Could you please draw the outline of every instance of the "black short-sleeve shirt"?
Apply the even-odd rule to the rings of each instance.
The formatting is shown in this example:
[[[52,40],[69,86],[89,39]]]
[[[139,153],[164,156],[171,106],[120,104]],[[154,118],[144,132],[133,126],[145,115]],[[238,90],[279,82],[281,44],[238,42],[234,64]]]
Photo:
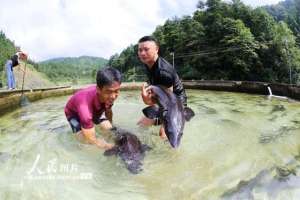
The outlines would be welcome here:
[[[19,59],[17,54],[14,54],[11,58],[12,63],[12,67],[14,67],[18,65],[19,63],[18,59]]]
[[[161,57],[160,56],[150,70],[146,65],[148,80],[149,84],[154,85],[161,85],[169,88],[169,87],[173,86],[173,91],[176,96],[182,101],[185,106],[187,105],[187,99],[185,91],[177,73],[173,66],[164,59]]]

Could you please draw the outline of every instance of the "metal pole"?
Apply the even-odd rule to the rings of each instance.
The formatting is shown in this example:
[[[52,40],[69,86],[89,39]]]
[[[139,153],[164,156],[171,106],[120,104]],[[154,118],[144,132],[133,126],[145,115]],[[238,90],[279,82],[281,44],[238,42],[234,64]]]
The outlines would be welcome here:
[[[21,91],[22,89],[22,94],[21,94],[23,97],[24,89],[24,85],[26,70],[26,61],[25,64],[23,74],[22,86]]]
[[[290,84],[292,84],[292,71],[290,63],[290,59],[289,61],[290,58],[288,50],[287,39],[285,39],[286,54],[287,58],[287,64],[289,68],[289,78],[290,82],[289,80]]]
[[[134,76],[133,81],[134,83],[136,78],[135,75],[136,77],[135,69],[135,65],[133,69],[134,69],[133,73],[134,72],[133,78]]]
[[[172,55],[172,63],[174,69],[174,52],[169,53]]]
[[[291,65],[289,64],[290,66],[289,66],[289,72],[290,72],[290,84],[292,84],[292,69],[291,69]],[[289,62],[288,62],[289,63]]]

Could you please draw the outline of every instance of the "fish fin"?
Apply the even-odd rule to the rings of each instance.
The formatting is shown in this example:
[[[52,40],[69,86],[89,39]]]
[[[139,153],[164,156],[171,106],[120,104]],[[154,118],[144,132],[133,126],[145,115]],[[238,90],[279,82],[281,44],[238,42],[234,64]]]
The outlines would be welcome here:
[[[152,148],[146,144],[142,144],[141,149],[143,153],[147,151],[153,150],[152,149]]]
[[[111,129],[110,130],[114,132],[117,132],[118,129],[117,126],[113,125]]]
[[[0,152],[0,162],[4,162],[3,163],[10,159],[12,157],[13,157],[10,153],[4,152]]]
[[[157,118],[160,116],[159,107],[154,105],[155,106],[149,106],[143,109],[142,111],[144,115],[148,118],[152,119]]]
[[[184,110],[184,116],[186,121],[190,121],[191,118],[195,116],[195,115],[194,111],[190,108],[189,107],[185,107]]]
[[[111,133],[112,133],[116,136],[118,136],[120,131],[119,128],[114,125],[113,125],[111,129],[110,128]]]
[[[123,134],[129,132],[125,129],[121,128],[114,125],[113,126],[110,130],[115,136],[119,136]]]
[[[118,148],[117,147],[113,147],[113,148],[106,150],[104,153],[105,156],[109,156],[116,155],[118,152]]]

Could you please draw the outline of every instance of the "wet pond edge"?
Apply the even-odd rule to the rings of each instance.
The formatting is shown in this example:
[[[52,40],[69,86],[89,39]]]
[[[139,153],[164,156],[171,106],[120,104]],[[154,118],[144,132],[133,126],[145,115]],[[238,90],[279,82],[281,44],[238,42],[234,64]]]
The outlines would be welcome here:
[[[272,91],[273,95],[284,96],[296,100],[300,100],[300,87],[296,85],[283,84],[259,82],[239,81],[210,81],[194,80],[192,81],[183,81],[184,88],[189,89],[211,90],[216,91],[220,91],[237,92],[244,93],[265,95],[269,95],[268,86]],[[24,94],[28,99],[31,102],[46,98],[53,97],[70,95],[74,93],[85,86],[73,88],[74,87],[66,87],[48,88],[29,90],[24,91]],[[21,105],[21,99],[22,95],[21,91],[14,91],[10,92],[2,92],[0,95],[0,116],[4,114],[20,107]],[[140,90],[143,83],[137,82],[131,83],[122,83],[121,90]]]

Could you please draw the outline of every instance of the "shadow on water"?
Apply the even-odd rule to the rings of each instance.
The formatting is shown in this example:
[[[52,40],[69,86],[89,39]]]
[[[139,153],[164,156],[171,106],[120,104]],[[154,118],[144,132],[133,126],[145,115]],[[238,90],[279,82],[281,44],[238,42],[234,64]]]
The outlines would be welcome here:
[[[300,133],[300,127],[294,126],[293,127],[287,126],[282,126],[277,130],[273,132],[269,133],[262,133],[259,138],[259,143],[266,144],[274,142],[280,139],[281,138],[287,137],[291,135],[292,134],[291,132],[299,130]]]
[[[273,107],[271,111],[270,110],[270,114],[272,114],[276,112],[282,112],[286,111],[286,110],[285,106],[281,105],[273,105]]]
[[[200,114],[209,114],[209,115],[213,114],[217,114],[218,113],[217,110],[211,107],[209,107],[205,105],[201,104],[203,105],[199,105],[198,108]]]
[[[222,194],[221,197],[222,200],[244,200],[267,199],[294,199],[292,194],[289,198],[289,196],[293,190],[297,190],[300,186],[300,176],[299,178],[300,170],[300,153],[293,159],[285,165],[281,166],[274,165],[274,166],[268,169],[263,169],[252,178],[248,180],[242,180],[233,188],[229,189]]]
[[[236,187],[225,192],[221,197],[224,200],[250,200],[259,199],[265,197],[262,199],[278,199],[278,197],[282,196],[282,192],[289,190],[296,189],[300,187],[300,177],[296,176],[296,170],[298,171],[300,169],[300,165],[295,169],[289,169],[286,167],[274,167],[270,169],[266,169],[261,171],[253,178],[249,180],[245,181],[240,181]]]
[[[12,157],[13,156],[9,153],[5,152],[0,152],[0,163],[4,163]]]

